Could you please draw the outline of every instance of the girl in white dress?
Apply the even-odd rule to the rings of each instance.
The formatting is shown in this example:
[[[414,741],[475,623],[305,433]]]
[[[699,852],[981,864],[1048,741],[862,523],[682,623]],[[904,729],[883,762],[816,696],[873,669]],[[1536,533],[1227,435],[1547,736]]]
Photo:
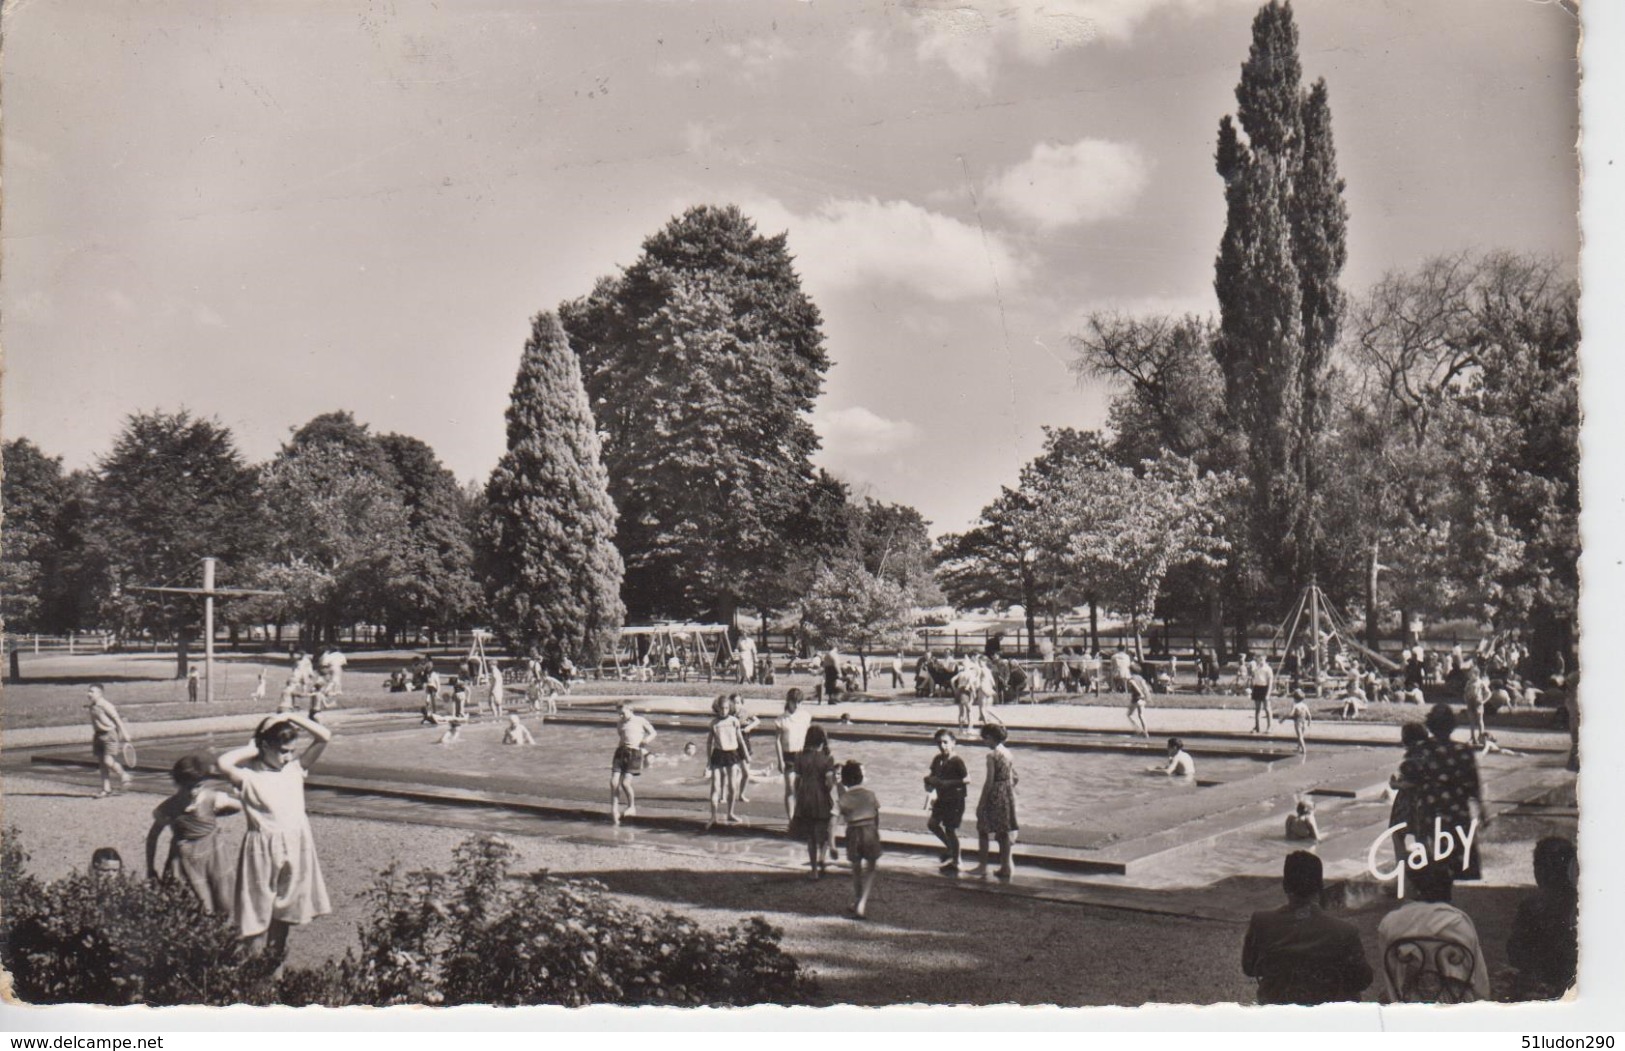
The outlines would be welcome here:
[[[250,956],[269,950],[277,957],[284,955],[289,928],[332,911],[305,808],[305,778],[331,738],[331,730],[297,712],[270,716],[256,728],[253,743],[224,754],[217,762],[223,775],[238,788],[248,827],[240,852],[235,893],[240,932]],[[302,752],[297,748],[303,730],[313,738]]]

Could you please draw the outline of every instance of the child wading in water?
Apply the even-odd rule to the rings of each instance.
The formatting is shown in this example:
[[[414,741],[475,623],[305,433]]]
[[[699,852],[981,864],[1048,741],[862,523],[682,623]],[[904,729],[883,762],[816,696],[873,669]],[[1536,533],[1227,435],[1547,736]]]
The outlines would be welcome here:
[[[1147,768],[1148,772],[1159,773],[1169,776],[1178,776],[1195,779],[1195,767],[1193,758],[1184,749],[1182,740],[1178,738],[1170,738],[1167,743],[1168,763],[1164,766],[1152,766]]]
[[[939,729],[934,736],[939,752],[932,760],[930,770],[925,780],[930,808],[928,830],[943,842],[946,851],[941,857],[943,872],[958,873],[961,862],[961,849],[958,833],[966,806],[968,771],[962,758],[955,753],[956,739],[954,733],[947,729]]]
[[[878,860],[882,852],[879,830],[879,803],[873,792],[862,786],[864,778],[861,764],[854,760],[844,763],[841,768],[839,809],[846,828],[846,841],[848,856],[852,866],[854,896],[853,913],[858,918],[865,918],[868,899],[876,877]]]
[[[730,712],[739,727],[740,752],[742,759],[738,767],[737,794],[739,802],[749,802],[746,792],[752,779],[751,762],[753,757],[749,737],[750,732],[760,726],[760,718],[749,714],[741,697],[736,693],[729,695]]]
[[[1303,691],[1294,689],[1291,694],[1293,702],[1289,716],[1293,724],[1297,751],[1301,755],[1306,755],[1306,736],[1312,721],[1312,714],[1306,702],[1306,696]]]
[[[522,723],[520,713],[513,712],[508,715],[508,723],[501,742],[506,745],[535,745],[535,740],[532,734]]]
[[[216,774],[213,758],[206,753],[186,755],[174,764],[171,775],[178,791],[153,810],[153,821],[146,842],[146,867],[149,880],[161,877],[156,864],[158,842],[166,829],[172,836],[161,878],[182,880],[197,898],[206,913],[230,917],[233,906],[235,870],[226,841],[219,835],[217,816],[241,810],[238,799],[209,785],[208,779]]]
[[[1309,840],[1318,841],[1322,838],[1314,814],[1314,803],[1304,798],[1297,803],[1295,813],[1288,816],[1285,823],[1285,835],[1288,840]]]
[[[619,705],[618,744],[613,756],[610,781],[612,823],[619,824],[623,815],[622,804],[626,816],[635,816],[635,794],[629,777],[640,775],[645,764],[646,745],[658,736],[651,723],[636,714],[632,701],[624,701]]]
[[[253,743],[228,752],[218,760],[221,773],[239,790],[248,827],[240,852],[236,881],[235,912],[242,937],[251,956],[268,950],[276,957],[284,955],[289,928],[332,911],[305,808],[305,778],[331,739],[331,730],[306,717],[295,713],[268,717],[256,729]],[[314,739],[301,753],[295,749],[303,730]]]
[[[709,828],[717,822],[719,805],[726,801],[726,823],[736,823],[740,821],[735,812],[740,786],[740,774],[738,770],[745,762],[740,724],[728,695],[719,695],[713,703],[713,719],[710,728],[707,750],[711,783],[709,796],[710,814]]]
[[[796,760],[795,807],[789,828],[791,835],[802,838],[807,844],[811,880],[818,879],[826,868],[830,842],[830,817],[833,810],[832,794],[834,774],[834,762],[830,752],[826,733],[821,726],[813,725],[807,729],[803,746]]]

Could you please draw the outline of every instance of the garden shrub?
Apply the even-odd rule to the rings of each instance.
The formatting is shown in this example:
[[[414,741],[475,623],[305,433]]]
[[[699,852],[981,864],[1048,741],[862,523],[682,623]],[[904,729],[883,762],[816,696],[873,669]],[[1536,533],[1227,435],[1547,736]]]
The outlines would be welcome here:
[[[472,837],[457,848],[453,872],[385,870],[367,893],[370,909],[358,932],[360,945],[341,960],[272,977],[273,960],[243,960],[235,927],[203,912],[184,885],[77,874],[46,884],[29,875],[14,829],[0,843],[0,961],[11,974],[14,995],[23,1002],[122,1004],[456,1005],[605,1004],[735,1005],[804,1002],[812,992],[811,980],[780,944],[781,932],[757,916],[715,931],[675,913],[643,911],[614,900],[598,882],[511,875],[514,850],[498,837]]]
[[[618,903],[595,881],[553,879],[542,872],[525,880],[509,877],[514,850],[499,837],[475,838],[458,847],[453,872],[385,870],[369,893],[371,914],[360,930],[361,948],[336,964],[287,976],[280,991],[283,1003],[561,1005],[613,1004],[734,1005],[799,1002],[810,993],[810,980],[780,945],[781,932],[756,917],[715,932],[673,912],[649,912]]]
[[[237,931],[233,926],[203,912],[193,895],[183,885],[77,874],[45,884],[25,872],[27,859],[14,830],[8,830],[0,847],[0,961],[11,975],[14,995],[22,1001],[39,1004],[68,1003],[173,1005],[186,1004],[226,1005],[244,1002],[270,1002],[274,993],[266,964],[243,965]]]

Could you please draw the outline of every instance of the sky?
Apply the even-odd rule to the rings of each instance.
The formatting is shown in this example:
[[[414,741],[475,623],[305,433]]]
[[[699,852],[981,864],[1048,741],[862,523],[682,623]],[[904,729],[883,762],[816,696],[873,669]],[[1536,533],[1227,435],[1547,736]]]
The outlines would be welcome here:
[[[1074,378],[1068,337],[1091,310],[1209,313],[1224,203],[1211,154],[1248,46],[1256,0],[669,1],[564,3],[155,0],[141,5],[23,2],[5,6],[0,335],[6,367],[0,428],[82,468],[107,451],[129,412],[186,408],[229,425],[249,459],[266,459],[306,419],[342,407],[373,428],[421,437],[462,480],[483,479],[504,450],[504,410],[530,320],[637,258],[640,242],[689,205],[738,203],[765,234],[786,231],[805,287],[821,308],[831,367],[815,415],[823,463],[863,495],[917,506],[938,533],[964,528],[1041,447],[1043,425],[1102,427],[1113,389]],[[1345,285],[1352,292],[1438,253],[1491,247],[1577,258],[1577,21],[1562,5],[1536,0],[1300,0],[1295,5],[1305,79],[1326,78],[1351,223]]]

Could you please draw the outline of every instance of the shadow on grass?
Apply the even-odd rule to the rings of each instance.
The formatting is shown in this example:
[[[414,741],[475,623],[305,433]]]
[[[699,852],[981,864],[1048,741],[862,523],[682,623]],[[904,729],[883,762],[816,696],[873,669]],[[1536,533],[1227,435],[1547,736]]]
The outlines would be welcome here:
[[[758,914],[787,929],[784,946],[818,975],[818,1004],[994,1003],[1133,1006],[1150,1002],[1189,1003],[1252,1002],[1252,985],[1240,972],[1240,946],[1249,914],[1284,903],[1278,879],[1238,876],[1201,889],[1125,891],[1121,908],[1057,901],[1023,892],[1021,884],[988,893],[968,892],[961,880],[888,876],[884,861],[867,922],[848,917],[852,893],[850,872],[842,866],[815,883],[802,871],[607,870],[570,874],[597,880],[612,891],[681,910],[702,909],[723,912],[729,919]],[[1454,900],[1475,921],[1497,991],[1507,969],[1505,945],[1517,906],[1529,889],[1460,884]],[[1369,963],[1378,968],[1376,925],[1396,904],[1389,896],[1353,895],[1348,909],[1331,902],[1333,912],[1359,929]],[[1176,908],[1181,898],[1222,906],[1231,918],[1216,922],[1135,909]],[[1380,974],[1364,998],[1376,1000],[1381,988]]]

